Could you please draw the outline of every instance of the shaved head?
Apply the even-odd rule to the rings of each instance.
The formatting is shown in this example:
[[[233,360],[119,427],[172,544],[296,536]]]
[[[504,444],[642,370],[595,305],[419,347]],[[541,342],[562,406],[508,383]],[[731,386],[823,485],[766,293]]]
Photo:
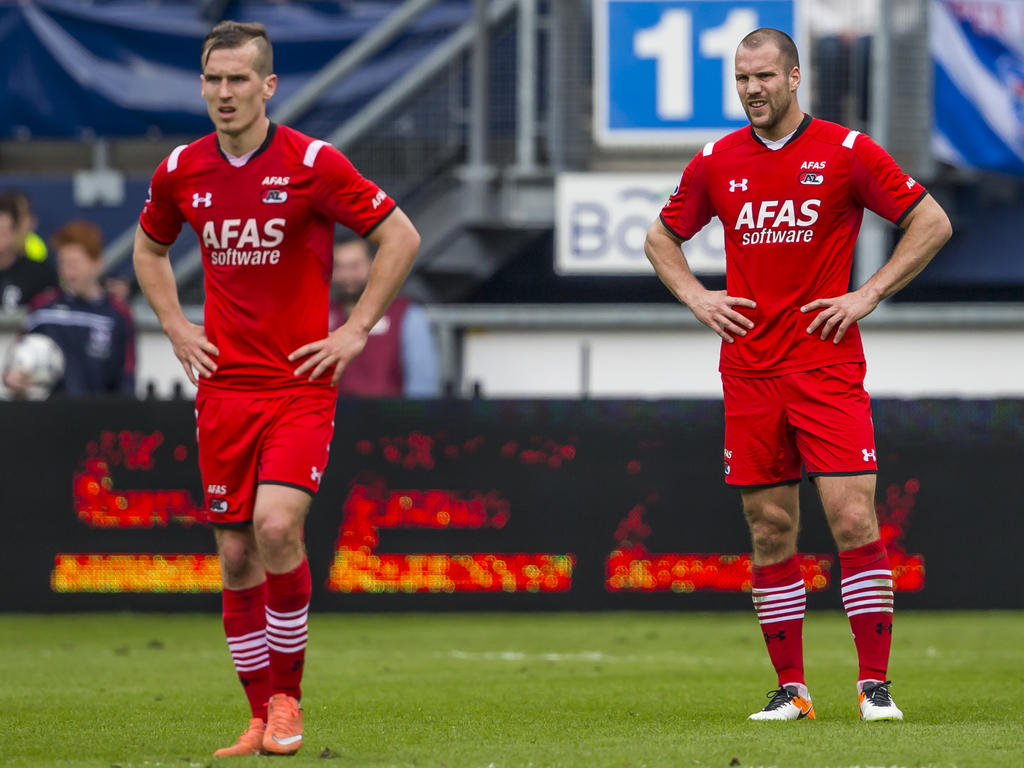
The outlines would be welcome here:
[[[790,36],[778,29],[765,27],[753,31],[746,35],[740,43],[740,47],[755,50],[767,44],[774,45],[779,51],[787,70],[800,66],[798,49]]]

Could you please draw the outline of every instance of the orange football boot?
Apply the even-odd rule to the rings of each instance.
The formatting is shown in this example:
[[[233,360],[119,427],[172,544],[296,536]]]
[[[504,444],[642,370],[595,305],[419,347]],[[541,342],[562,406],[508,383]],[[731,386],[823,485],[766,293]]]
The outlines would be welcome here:
[[[272,695],[268,703],[268,722],[263,736],[262,745],[265,752],[278,755],[293,755],[302,747],[303,732],[303,715],[297,699],[282,693]]]
[[[219,749],[214,753],[214,757],[226,757],[262,754],[262,746],[265,729],[264,721],[259,718],[252,718],[246,731],[242,734],[234,745],[225,748]]]

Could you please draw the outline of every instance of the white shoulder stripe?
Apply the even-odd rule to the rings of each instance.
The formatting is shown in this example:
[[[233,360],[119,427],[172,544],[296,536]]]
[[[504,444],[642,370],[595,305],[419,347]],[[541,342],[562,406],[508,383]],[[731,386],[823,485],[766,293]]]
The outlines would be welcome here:
[[[308,146],[303,160],[303,164],[308,167],[313,167],[317,155],[321,148],[327,144],[327,142],[320,140],[313,140]]]
[[[703,156],[707,156],[711,155],[714,147],[715,142],[711,141],[706,144],[703,149]]]
[[[171,153],[168,158],[167,165],[167,171],[171,172],[177,169],[179,157],[183,151],[188,147],[187,143],[176,147]]]
[[[843,141],[842,146],[852,149],[855,141],[860,132],[855,130],[851,130]]]

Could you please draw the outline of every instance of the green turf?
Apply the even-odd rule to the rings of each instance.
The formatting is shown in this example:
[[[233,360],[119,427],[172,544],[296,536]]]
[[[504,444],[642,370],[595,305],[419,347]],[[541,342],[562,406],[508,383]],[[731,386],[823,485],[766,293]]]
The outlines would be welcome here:
[[[304,750],[286,765],[470,767],[613,766],[798,766],[802,768],[869,766],[1024,766],[1024,613],[904,613],[897,616],[891,671],[894,697],[907,715],[904,723],[860,724],[855,703],[855,655],[846,618],[838,613],[811,613],[806,623],[807,673],[819,720],[790,723],[752,723],[745,720],[774,682],[755,620],[748,614],[513,614],[319,615],[312,618],[304,691],[306,734]],[[211,759],[211,751],[234,740],[249,716],[228,656],[218,616],[108,615],[0,616],[0,764],[7,766],[226,766],[282,763],[280,758]],[[326,748],[334,760],[319,757]]]

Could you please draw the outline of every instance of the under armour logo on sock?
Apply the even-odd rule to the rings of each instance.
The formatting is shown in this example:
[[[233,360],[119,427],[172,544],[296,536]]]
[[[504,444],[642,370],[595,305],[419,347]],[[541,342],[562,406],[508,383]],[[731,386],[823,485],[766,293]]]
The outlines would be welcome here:
[[[785,630],[781,630],[777,633],[764,633],[764,636],[766,643],[772,640],[784,641],[786,636]]]
[[[884,632],[892,633],[892,623],[886,624],[882,622],[878,622],[876,625],[876,633],[880,635]]]
[[[292,671],[296,671],[300,670],[303,666],[303,659],[297,659],[293,661],[292,666]]]

